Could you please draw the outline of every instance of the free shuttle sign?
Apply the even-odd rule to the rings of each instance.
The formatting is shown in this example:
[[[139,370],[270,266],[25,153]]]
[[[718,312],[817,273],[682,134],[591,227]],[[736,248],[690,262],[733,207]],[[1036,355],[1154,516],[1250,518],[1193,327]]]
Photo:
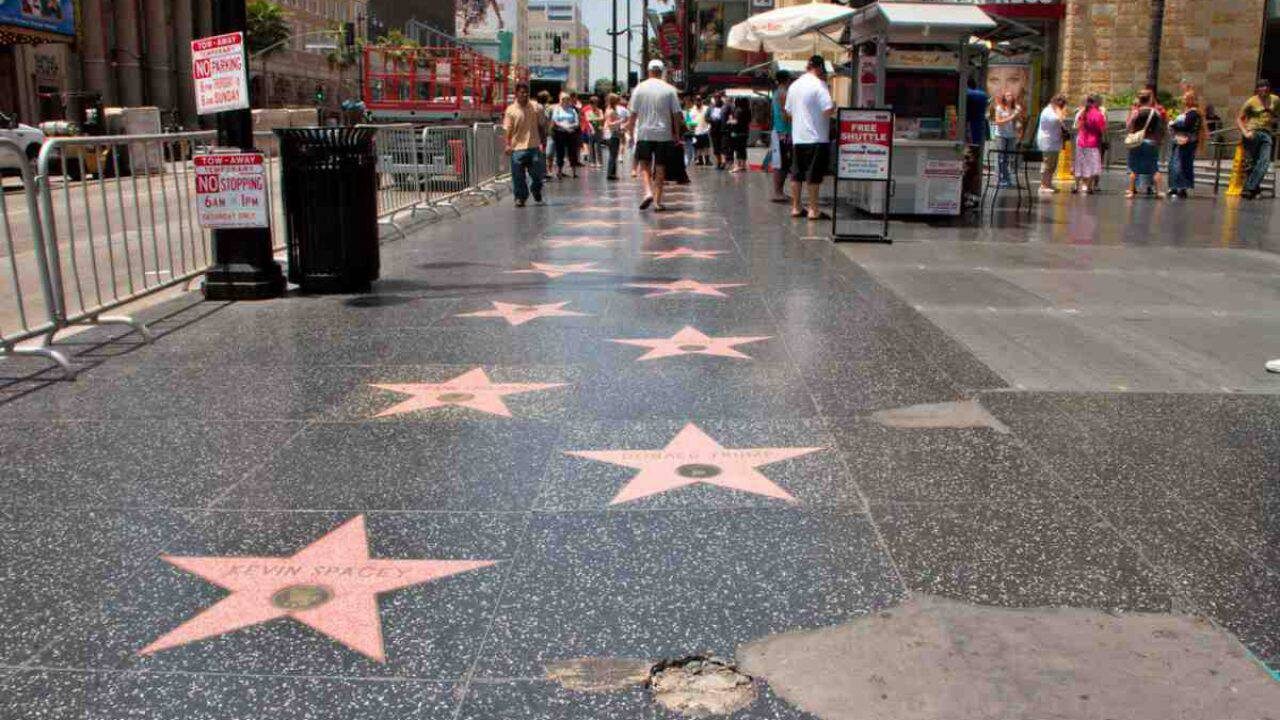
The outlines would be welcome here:
[[[244,36],[242,32],[235,32],[191,41],[192,61],[192,72],[195,88],[197,110],[200,115],[250,108],[248,88]]]

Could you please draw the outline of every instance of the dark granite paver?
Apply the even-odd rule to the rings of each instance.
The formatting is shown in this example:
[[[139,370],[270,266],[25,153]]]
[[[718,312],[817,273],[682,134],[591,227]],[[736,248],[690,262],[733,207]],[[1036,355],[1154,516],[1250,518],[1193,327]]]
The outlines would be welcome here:
[[[982,604],[1199,612],[1234,634],[1260,659],[1279,657],[1280,409],[1274,398],[1215,395],[1017,392],[946,333],[817,235],[827,228],[792,222],[766,199],[766,180],[707,172],[673,204],[693,215],[639,214],[633,184],[607,185],[596,175],[550,185],[547,206],[514,209],[509,201],[416,231],[383,247],[383,277],[368,296],[292,297],[264,303],[198,303],[193,295],[151,311],[160,340],[148,348],[115,328],[95,328],[66,343],[88,369],[76,383],[5,380],[0,410],[0,718],[485,718],[668,717],[639,685],[590,694],[547,679],[547,663],[587,657],[661,659],[707,652],[732,659],[739,645],[767,635],[851,622],[921,591]],[[165,561],[165,557],[287,558],[360,515],[366,524],[369,559],[334,554],[331,572],[374,573],[379,560],[484,560],[493,565],[385,592],[374,605],[345,609],[351,622],[376,620],[381,661],[295,619],[278,617],[146,655],[141,649],[236,592]],[[701,482],[610,505],[643,470],[570,452],[662,450],[691,423],[723,448],[813,449],[755,469],[790,498]],[[405,397],[375,384],[440,383],[479,367],[496,383],[563,383],[560,387],[504,396],[509,417],[455,405],[375,418]],[[885,428],[870,416],[876,410],[976,398],[1008,428]],[[637,361],[646,350],[612,340],[669,337],[687,325],[713,336],[767,336],[738,348],[752,359],[692,355]],[[297,615],[335,607],[322,581],[285,589],[265,582],[258,602],[287,603]],[[539,318],[522,324],[464,314],[492,309],[494,302],[534,305],[564,302],[581,316]],[[682,280],[740,284],[722,298],[685,295],[653,298],[626,284]],[[807,718],[761,683],[757,700],[736,718]],[[1021,240],[1026,226],[932,229],[940,237]],[[554,277],[510,272],[536,263],[593,263],[607,272]],[[972,273],[923,285],[942,304],[985,278]],[[657,260],[641,253],[683,247],[725,251],[713,260]],[[1037,305],[1037,294],[1007,283],[1008,302]],[[595,240],[610,244],[556,247],[554,241]],[[715,479],[723,467],[684,469]],[[1046,268],[1071,260],[1046,250]]]

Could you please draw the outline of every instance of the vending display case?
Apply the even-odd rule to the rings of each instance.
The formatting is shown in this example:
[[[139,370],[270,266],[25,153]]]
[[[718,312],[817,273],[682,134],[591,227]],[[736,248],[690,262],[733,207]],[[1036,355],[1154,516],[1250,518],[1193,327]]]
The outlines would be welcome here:
[[[977,6],[933,3],[873,2],[850,17],[849,36],[856,53],[854,60],[857,76],[855,106],[892,108],[895,116],[892,180],[888,185],[853,186],[855,204],[864,211],[883,206],[883,192],[890,191],[889,213],[895,215],[958,215],[961,211],[965,145],[964,128],[966,85],[968,77],[969,38],[994,28],[997,24]]]

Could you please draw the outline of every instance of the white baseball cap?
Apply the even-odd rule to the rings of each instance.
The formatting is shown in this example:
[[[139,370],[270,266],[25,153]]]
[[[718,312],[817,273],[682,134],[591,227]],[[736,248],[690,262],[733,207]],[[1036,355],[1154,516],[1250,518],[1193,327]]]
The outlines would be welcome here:
[[[661,72],[665,70],[665,65],[661,60],[657,59],[652,59],[648,64],[647,68],[650,73],[656,71]]]

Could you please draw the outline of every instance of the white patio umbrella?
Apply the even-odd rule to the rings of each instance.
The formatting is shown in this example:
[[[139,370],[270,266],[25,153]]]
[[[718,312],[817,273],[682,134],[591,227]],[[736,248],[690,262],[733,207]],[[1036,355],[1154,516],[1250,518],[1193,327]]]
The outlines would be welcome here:
[[[793,53],[817,53],[823,51],[847,51],[838,41],[840,27],[856,10],[842,5],[816,1],[808,4],[788,6],[755,15],[729,29],[727,43],[729,47],[748,52]]]

